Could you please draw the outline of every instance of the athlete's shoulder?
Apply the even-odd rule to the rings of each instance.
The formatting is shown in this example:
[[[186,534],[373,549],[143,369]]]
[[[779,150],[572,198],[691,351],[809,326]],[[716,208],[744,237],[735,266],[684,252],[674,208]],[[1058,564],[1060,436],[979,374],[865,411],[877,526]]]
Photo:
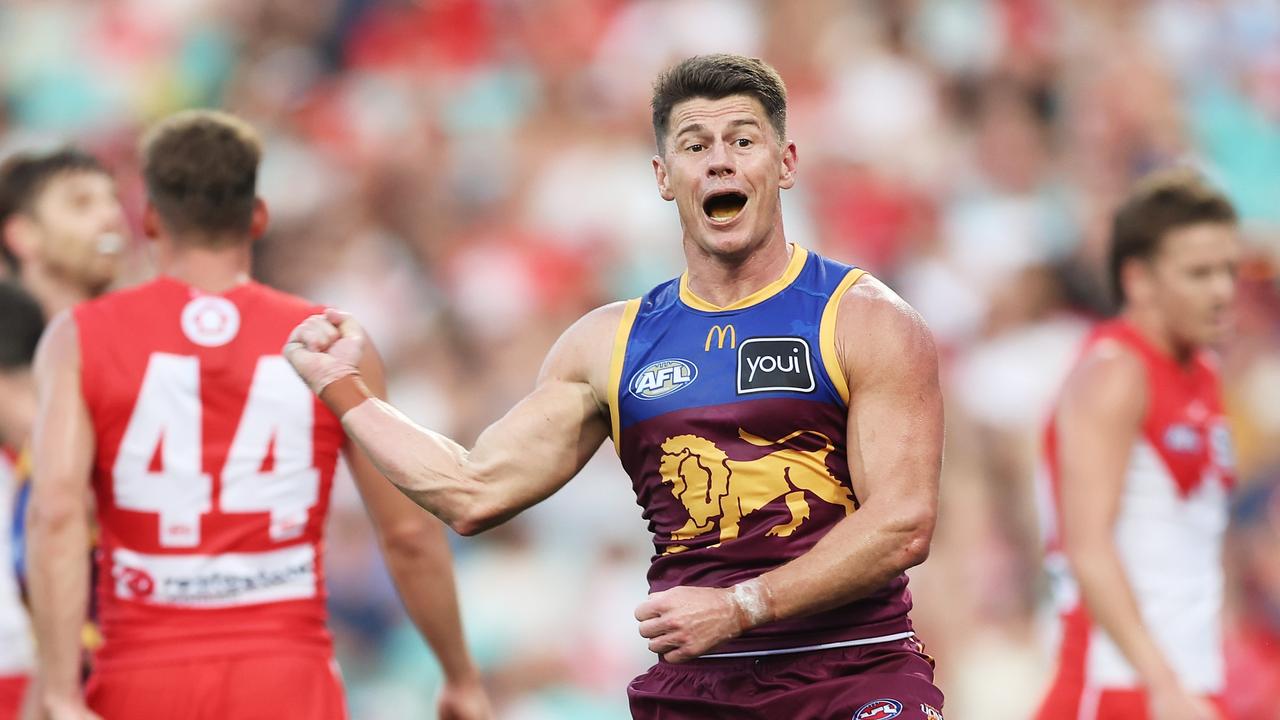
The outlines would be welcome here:
[[[307,315],[323,312],[325,308],[324,304],[319,304],[305,298],[273,287],[258,281],[252,281],[245,286],[245,292],[253,298],[282,311],[290,311]]]
[[[86,300],[76,305],[73,313],[77,318],[96,315],[116,309],[154,306],[158,299],[174,293],[172,280],[162,277],[158,277],[140,284],[112,290],[97,297]]]
[[[838,299],[837,330],[839,334],[856,333],[861,337],[926,336],[931,339],[931,334],[922,316],[906,301],[882,281],[868,273],[862,273],[853,278],[852,282]]]
[[[681,275],[663,282],[653,288],[640,297],[635,299],[637,311],[651,312],[658,309],[675,305],[679,299],[680,293]],[[602,310],[613,305],[625,306],[625,301],[621,303],[612,303],[596,310]]]
[[[37,380],[56,375],[59,369],[78,367],[80,358],[80,345],[78,325],[72,310],[64,310],[53,317],[47,325],[37,347],[33,367]]]
[[[540,373],[540,379],[556,378],[590,383],[594,386],[605,387],[615,345],[625,337],[643,299],[636,299],[612,302],[596,308],[583,315],[562,334],[550,351]]]
[[[1068,375],[1063,387],[1062,405],[1067,408],[1074,407],[1091,416],[1114,415],[1121,417],[1140,417],[1146,408],[1148,387],[1148,370],[1146,361],[1137,349],[1117,337],[1098,337],[1090,342],[1082,356]]]
[[[622,325],[632,319],[645,298],[636,298],[628,300],[616,301],[598,307],[586,313],[571,325],[561,337],[561,341],[567,341],[574,346],[585,347],[597,347],[601,343],[612,345]]]

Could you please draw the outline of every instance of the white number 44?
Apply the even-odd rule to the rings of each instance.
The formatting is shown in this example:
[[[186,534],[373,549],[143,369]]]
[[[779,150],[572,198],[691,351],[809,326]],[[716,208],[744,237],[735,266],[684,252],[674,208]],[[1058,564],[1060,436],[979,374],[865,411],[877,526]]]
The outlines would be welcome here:
[[[138,398],[119,448],[113,470],[115,504],[122,509],[159,514],[159,545],[169,547],[197,547],[200,543],[200,518],[213,510],[213,478],[204,469],[199,363],[197,357],[157,353],[150,357]],[[270,539],[280,542],[300,535],[319,493],[319,474],[313,463],[314,397],[281,356],[262,356],[257,363],[248,396],[221,472],[218,511],[230,513],[270,513]],[[162,471],[156,473],[149,468],[159,446]],[[263,470],[269,452],[274,460],[272,467]]]

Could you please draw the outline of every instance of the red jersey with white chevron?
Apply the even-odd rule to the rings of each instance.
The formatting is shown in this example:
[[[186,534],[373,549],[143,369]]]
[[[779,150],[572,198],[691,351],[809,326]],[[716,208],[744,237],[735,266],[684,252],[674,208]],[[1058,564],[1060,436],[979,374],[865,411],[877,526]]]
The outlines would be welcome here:
[[[1218,372],[1211,358],[1203,351],[1182,364],[1153,346],[1125,321],[1100,324],[1085,343],[1083,358],[1105,343],[1117,343],[1142,360],[1147,375],[1147,410],[1131,449],[1114,532],[1116,546],[1146,626],[1187,689],[1200,694],[1220,694],[1224,681],[1222,625],[1223,586],[1222,541],[1228,514],[1228,493],[1235,479],[1229,431],[1224,417]],[[1052,421],[1045,432],[1045,460],[1040,485],[1048,547],[1046,562],[1053,581],[1054,598],[1063,617],[1063,648],[1058,679],[1077,678],[1083,694],[1084,713],[1091,697],[1106,689],[1140,688],[1139,677],[1114,642],[1088,619],[1064,554],[1059,533],[1057,439]]]
[[[98,658],[102,663],[153,662],[204,655],[231,655],[292,648],[330,653],[330,640],[325,624],[321,542],[333,474],[344,436],[339,422],[313,395],[280,354],[290,330],[318,308],[303,300],[250,281],[221,295],[204,294],[175,279],[163,277],[140,287],[113,293],[75,308],[80,343],[82,390],[96,436],[93,482],[101,533],[98,590],[104,643]]]

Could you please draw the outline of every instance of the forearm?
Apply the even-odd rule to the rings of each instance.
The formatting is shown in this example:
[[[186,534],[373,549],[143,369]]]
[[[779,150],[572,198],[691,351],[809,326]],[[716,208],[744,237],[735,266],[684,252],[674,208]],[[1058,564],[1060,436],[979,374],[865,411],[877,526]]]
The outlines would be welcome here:
[[[1099,542],[1069,548],[1068,555],[1083,600],[1092,620],[1106,632],[1149,686],[1158,686],[1178,681],[1146,626],[1113,542]]]
[[[869,502],[852,515],[842,520],[807,552],[788,563],[762,575],[756,582],[767,599],[767,616],[751,624],[807,615],[843,605],[871,594],[911,567],[924,561],[927,556],[933,523],[931,514],[894,512]]]
[[[438,517],[458,532],[469,534],[475,530],[476,518],[485,514],[486,488],[470,463],[469,452],[451,439],[418,425],[387,403],[373,397],[343,414],[342,422],[348,436],[360,446],[377,468],[384,475],[415,503]]]
[[[80,636],[86,618],[89,587],[89,533],[87,519],[83,511],[57,513],[43,511],[37,499],[32,505],[28,546],[29,583],[33,621],[37,644],[40,687],[45,696],[77,696],[80,691],[81,651]]]
[[[383,538],[383,544],[389,570],[411,620],[427,641],[441,664],[446,679],[452,681],[475,675],[476,669],[466,647],[462,629],[450,555],[442,528],[436,527],[427,531],[431,535],[406,542]]]

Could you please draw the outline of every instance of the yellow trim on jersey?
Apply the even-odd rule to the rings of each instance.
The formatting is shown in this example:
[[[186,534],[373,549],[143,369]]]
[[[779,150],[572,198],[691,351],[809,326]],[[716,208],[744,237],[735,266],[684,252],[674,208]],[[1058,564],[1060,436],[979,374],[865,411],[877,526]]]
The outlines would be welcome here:
[[[846,378],[839,362],[836,345],[836,318],[840,300],[847,291],[851,287],[867,273],[863,269],[851,269],[832,293],[823,311],[820,323],[819,334],[820,351],[825,370],[836,390],[847,406],[850,398],[850,394]]]
[[[629,337],[642,300],[638,298],[626,302],[615,337],[610,365],[608,399],[611,421],[611,434],[616,452],[620,453],[620,397],[623,368]]]
[[[697,296],[688,288],[688,272],[683,273],[680,278],[679,290],[681,300],[691,308],[709,312],[719,312],[743,309],[757,304],[777,294],[793,283],[804,267],[809,252],[797,245],[792,245],[793,249],[789,263],[781,277],[746,297],[727,306],[717,306]]]
[[[29,480],[33,471],[32,466],[32,452],[29,445],[24,445],[18,452],[14,467],[14,471],[19,483]]]

